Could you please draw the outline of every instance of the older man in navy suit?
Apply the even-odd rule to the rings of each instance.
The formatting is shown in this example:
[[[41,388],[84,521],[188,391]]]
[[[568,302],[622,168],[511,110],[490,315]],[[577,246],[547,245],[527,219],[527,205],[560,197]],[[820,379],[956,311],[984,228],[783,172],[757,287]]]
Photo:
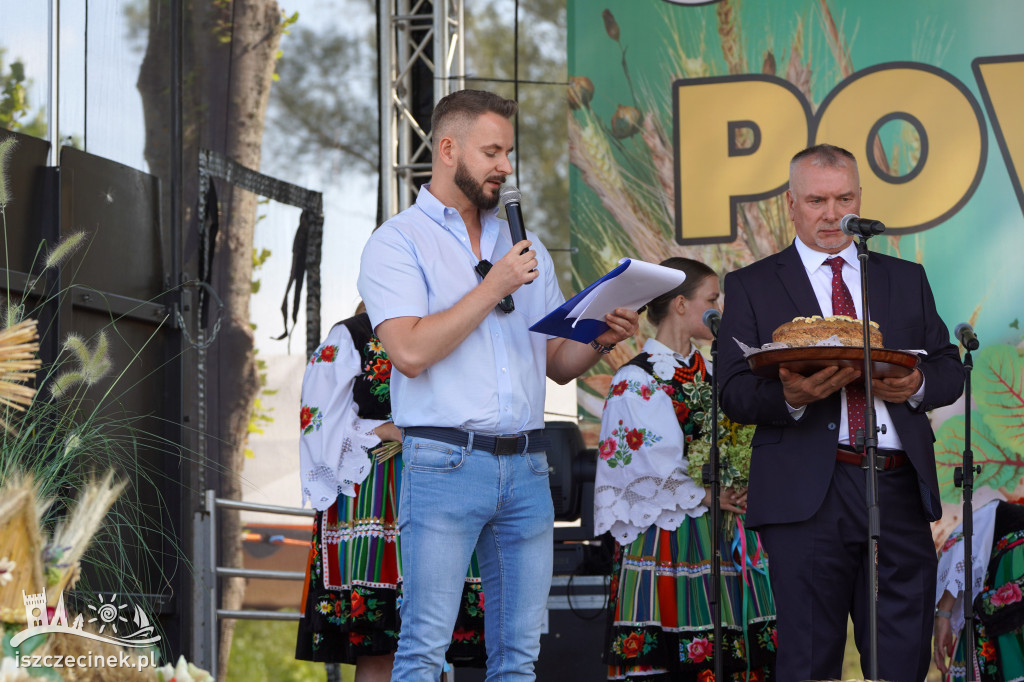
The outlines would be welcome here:
[[[756,424],[748,501],[747,525],[759,529],[769,555],[778,622],[778,679],[787,682],[841,678],[848,616],[852,616],[857,643],[866,669],[869,646],[869,571],[866,478],[862,450],[853,440],[865,400],[860,369],[829,367],[805,376],[781,368],[777,380],[754,376],[734,339],[754,347],[770,341],[773,330],[796,317],[851,312],[861,319],[860,266],[854,241],[839,228],[842,215],[859,212],[861,191],[856,160],[847,150],[824,144],[801,151],[792,159],[787,203],[797,238],[784,250],[726,276],[719,363],[723,411],[736,422]],[[937,311],[923,267],[917,264],[873,253],[867,261],[870,318],[879,324],[887,348],[924,350],[919,366],[907,376],[872,381],[878,425],[878,454],[884,456],[884,469],[877,473],[881,531],[878,543],[878,675],[889,682],[922,682],[928,671],[937,561],[929,524],[941,515],[933,446],[934,437],[926,411],[954,402],[962,393],[965,375],[957,349]]]

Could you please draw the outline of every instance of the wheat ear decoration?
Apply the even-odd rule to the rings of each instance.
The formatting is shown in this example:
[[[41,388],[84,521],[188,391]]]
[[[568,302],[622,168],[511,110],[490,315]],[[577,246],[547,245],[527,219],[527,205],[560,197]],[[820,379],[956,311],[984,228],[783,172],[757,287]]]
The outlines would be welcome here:
[[[32,402],[36,392],[35,388],[23,384],[35,378],[35,370],[40,369],[41,363],[37,356],[39,346],[36,320],[28,319],[0,332],[0,404],[23,412]],[[16,435],[16,431],[0,416],[0,425],[8,431]]]

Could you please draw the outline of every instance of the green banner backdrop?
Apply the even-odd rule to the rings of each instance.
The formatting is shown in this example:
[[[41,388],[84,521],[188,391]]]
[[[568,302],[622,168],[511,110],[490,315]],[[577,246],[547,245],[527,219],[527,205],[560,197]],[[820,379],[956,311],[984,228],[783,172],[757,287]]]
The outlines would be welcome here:
[[[1017,0],[901,2],[886,0],[759,0],[704,2],[657,0],[568,0],[571,197],[575,285],[586,285],[625,256],[656,262],[675,254],[704,260],[722,274],[788,246],[794,235],[784,198],[790,156],[812,143],[831,142],[853,151],[860,163],[863,196],[862,215],[883,221],[889,228],[870,248],[924,264],[946,325],[970,322],[983,342],[973,370],[972,449],[983,470],[977,480],[979,501],[996,494],[1015,500],[1022,495],[1024,449],[1024,344],[1019,322],[1024,315],[1024,191],[1024,55],[1018,27],[1024,25],[1024,5]],[[953,469],[961,463],[965,424],[962,402],[932,414],[939,474],[949,519],[955,519],[961,491],[953,485]],[[636,353],[637,343],[618,351],[579,384],[579,410],[592,444],[613,368]]]

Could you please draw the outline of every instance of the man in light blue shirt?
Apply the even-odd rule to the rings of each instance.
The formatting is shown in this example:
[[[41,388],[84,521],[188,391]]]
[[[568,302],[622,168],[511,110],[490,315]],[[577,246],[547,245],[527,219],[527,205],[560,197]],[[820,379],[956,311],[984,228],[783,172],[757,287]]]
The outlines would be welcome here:
[[[466,570],[475,547],[483,581],[489,680],[533,680],[552,567],[553,508],[548,483],[547,444],[542,438],[545,376],[565,384],[595,364],[614,344],[635,334],[638,324],[637,312],[620,308],[605,318],[610,328],[589,345],[529,332],[529,327],[563,302],[549,254],[532,233],[515,245],[497,211],[500,187],[513,170],[508,160],[513,147],[515,102],[487,92],[464,89],[440,100],[432,116],[432,182],[421,189],[415,205],[380,226],[363,251],[358,286],[373,324],[392,361],[391,393],[394,423],[404,430],[404,468],[399,508],[403,572],[402,628],[392,678],[404,682],[437,682],[457,612]]]

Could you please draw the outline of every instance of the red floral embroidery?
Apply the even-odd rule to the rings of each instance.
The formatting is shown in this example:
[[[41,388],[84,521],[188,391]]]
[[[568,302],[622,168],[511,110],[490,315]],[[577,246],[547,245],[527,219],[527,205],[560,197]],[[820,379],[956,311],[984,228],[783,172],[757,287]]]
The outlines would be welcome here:
[[[474,637],[475,631],[467,630],[463,628],[458,628],[453,632],[452,639],[459,642],[470,640]]]
[[[312,421],[313,415],[311,408],[307,406],[302,406],[300,413],[300,428],[304,430]]]
[[[643,635],[639,633],[631,633],[622,643],[622,652],[624,657],[629,658],[634,658],[638,656],[642,650],[644,639]]]
[[[645,401],[649,401],[653,392],[649,384],[643,384],[640,389],[640,395]]]
[[[981,652],[981,656],[987,660],[993,660],[996,655],[996,651],[994,645],[991,641],[987,641],[982,644]]]
[[[366,637],[364,634],[356,632],[349,632],[349,637],[350,643],[357,646],[361,644]]]
[[[710,670],[704,670],[699,673],[697,679],[698,682],[714,682],[715,678],[713,672]]]
[[[599,444],[599,455],[601,459],[607,460],[611,458],[615,452],[616,448],[616,442],[614,438],[610,437]]]
[[[778,646],[777,641],[777,629],[773,628],[771,631],[771,641],[773,646],[777,649]]]
[[[952,547],[960,540],[961,536],[958,534],[953,534],[947,539],[940,550],[940,553],[948,551]]]
[[[625,391],[627,387],[627,381],[621,381],[613,386],[611,392],[612,396],[618,396],[622,395]]]
[[[366,611],[366,605],[362,595],[354,591],[352,594],[352,599],[351,616],[354,618],[363,615]]]
[[[482,612],[485,608],[485,593],[482,591],[479,592],[478,607]]]
[[[383,381],[389,379],[392,367],[390,360],[386,358],[378,358],[374,363],[372,369],[374,373],[374,378]]]
[[[695,662],[700,663],[712,655],[713,651],[713,645],[705,638],[695,639],[687,645],[687,652],[690,658]]]
[[[327,345],[321,350],[320,357],[321,361],[327,363],[333,362],[334,358],[335,359],[337,347],[332,345]]]
[[[688,417],[690,412],[690,408],[684,402],[680,401],[673,401],[673,404],[677,418],[679,422],[685,421]]]
[[[1009,583],[999,588],[991,598],[991,604],[998,606],[1003,606],[1020,601],[1022,598],[1022,593],[1020,587],[1014,583]]]
[[[626,443],[630,449],[636,451],[643,445],[644,439],[643,434],[638,430],[634,428],[626,435]]]

